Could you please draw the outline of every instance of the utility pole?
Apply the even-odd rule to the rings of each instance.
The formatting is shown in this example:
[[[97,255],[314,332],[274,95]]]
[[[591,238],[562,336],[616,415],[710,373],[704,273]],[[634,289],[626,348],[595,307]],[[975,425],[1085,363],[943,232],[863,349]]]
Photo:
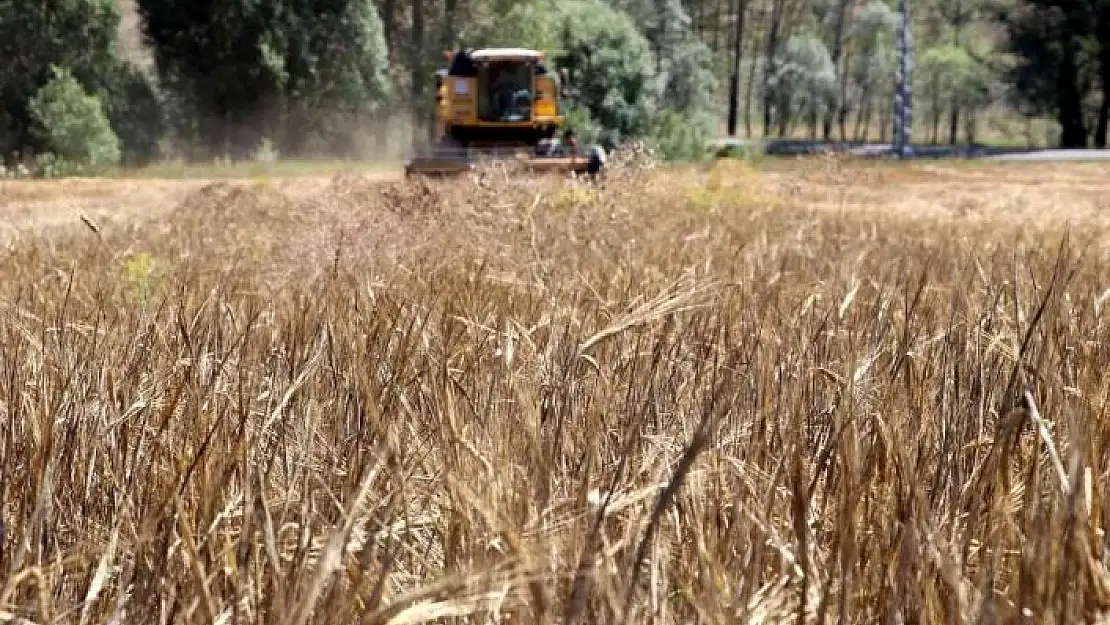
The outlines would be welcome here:
[[[913,119],[912,112],[912,44],[911,21],[909,10],[909,0],[899,0],[899,8],[901,21],[899,39],[899,64],[894,102],[894,147],[898,158],[903,159],[911,156],[912,130]]]

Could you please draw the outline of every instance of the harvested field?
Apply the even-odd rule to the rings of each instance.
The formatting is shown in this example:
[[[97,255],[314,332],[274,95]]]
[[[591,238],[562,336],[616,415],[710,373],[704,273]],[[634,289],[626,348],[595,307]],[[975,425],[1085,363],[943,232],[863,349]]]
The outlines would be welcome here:
[[[599,188],[528,182],[495,171],[454,184],[376,181],[353,175],[294,181],[20,183],[4,189],[0,217],[10,226],[0,262],[0,516],[0,613],[44,623],[637,623],[998,622],[1075,623],[1110,617],[1108,546],[1110,306],[1110,166],[1094,164],[866,165],[812,159],[757,170],[731,164],[708,170],[617,171]]]

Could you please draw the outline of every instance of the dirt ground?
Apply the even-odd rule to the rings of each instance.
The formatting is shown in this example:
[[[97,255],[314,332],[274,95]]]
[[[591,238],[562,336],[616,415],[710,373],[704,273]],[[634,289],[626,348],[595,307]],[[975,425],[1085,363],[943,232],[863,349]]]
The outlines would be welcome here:
[[[190,193],[218,181],[214,179],[101,179],[76,178],[58,181],[16,180],[0,181],[0,242],[22,235],[80,224],[82,216],[95,223],[155,217],[174,208]],[[268,184],[294,199],[306,198],[328,185],[332,177],[322,176],[305,176],[285,179],[240,179],[231,182],[245,185]]]

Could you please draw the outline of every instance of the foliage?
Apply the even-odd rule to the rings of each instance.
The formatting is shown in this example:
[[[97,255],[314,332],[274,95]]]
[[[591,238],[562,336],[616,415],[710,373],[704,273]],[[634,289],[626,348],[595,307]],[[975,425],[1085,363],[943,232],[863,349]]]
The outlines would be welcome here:
[[[1110,8],[1104,0],[1074,0],[1063,3],[1044,0],[1019,0],[1000,14],[1006,33],[1006,49],[1017,57],[1018,61],[1008,74],[1018,101],[1035,111],[1054,113],[1061,127],[1060,143],[1062,147],[1087,147],[1089,130],[1085,103],[1096,84],[1102,83],[1102,106],[1110,108],[1110,29]]]
[[[172,112],[171,103],[159,86],[156,76],[146,69],[127,63],[119,63],[109,76],[106,87],[98,91],[113,129],[120,138],[122,162],[134,165],[145,164],[161,156],[160,141],[170,127],[168,120]]]
[[[626,138],[643,137],[648,131],[663,100],[664,86],[656,69],[656,60],[648,42],[638,30],[628,15],[612,8],[600,0],[565,0],[559,3],[562,11],[560,44],[552,57],[556,67],[568,69],[576,104],[589,110],[591,116],[604,130],[603,142],[612,147]]]
[[[709,156],[708,143],[711,137],[704,120],[695,119],[671,109],[665,109],[656,120],[650,133],[650,142],[659,156],[668,161],[685,161],[700,160]]]
[[[96,92],[107,87],[120,64],[116,49],[116,40],[120,14],[115,0],[54,0],[45,4],[20,0],[0,0],[0,55],[4,60],[0,65],[0,149],[5,157],[13,150],[27,148],[38,150],[44,147],[33,132],[29,101],[53,76],[52,66],[65,67],[86,89]]]
[[[565,112],[567,120],[567,126],[574,131],[581,145],[588,145],[600,143],[603,134],[603,130],[600,126],[592,117],[588,109],[581,106],[569,106]]]
[[[1064,14],[1059,10],[1039,7],[1032,2],[1008,12],[1006,22],[1009,32],[1008,46],[1021,60],[1012,70],[1015,89],[1018,95],[1035,109],[1044,112],[1051,111],[1055,105],[1059,66],[1061,62],[1061,48],[1065,35],[1061,30]]]
[[[983,67],[973,59],[964,47],[953,45],[940,45],[927,50],[921,56],[917,67],[925,77],[925,84],[931,92],[948,93],[965,105],[973,107],[983,107],[989,99],[989,91],[988,78]]]
[[[665,83],[663,102],[666,107],[682,113],[696,116],[715,113],[714,98],[717,94],[720,82],[714,74],[712,53],[706,45],[691,39],[664,53],[664,61],[661,66],[662,78]]]
[[[661,80],[664,84],[663,106],[684,114],[698,115],[709,111],[719,83],[715,75],[712,53],[707,45],[698,39],[692,28],[692,21],[681,0],[618,0],[615,4],[631,16],[639,29],[652,46]]]
[[[286,81],[284,89],[292,116],[291,124],[298,134],[294,137],[286,137],[286,149],[300,153],[307,144],[306,138],[316,138],[324,147],[351,135],[352,124],[379,113],[388,102],[392,94],[388,76],[388,54],[381,22],[372,3],[350,0],[342,3],[343,10],[323,10],[335,3],[316,2],[319,7],[289,15],[290,22],[281,29],[288,39],[276,50],[270,50],[269,63],[280,63]],[[285,60],[278,61],[283,49]],[[350,152],[352,146],[347,145],[345,151]]]
[[[861,9],[852,29],[851,38],[856,47],[852,75],[854,82],[864,90],[868,90],[883,80],[892,79],[897,59],[896,30],[899,24],[898,16],[883,0],[871,0]]]
[[[561,43],[559,33],[568,12],[574,8],[554,0],[523,0],[503,14],[493,17],[490,21],[478,26],[471,40],[474,46],[489,47],[526,47],[547,51],[553,54],[557,51]]]
[[[387,77],[388,59],[382,26],[374,5],[360,0],[331,0],[256,2],[252,0],[180,2],[173,0],[139,0],[145,35],[152,45],[159,73],[167,89],[182,101],[185,119],[178,130],[216,153],[247,154],[264,137],[273,137],[284,151],[295,152],[305,149],[313,138],[324,143],[350,138],[351,125],[364,115],[378,112],[390,93]]]
[[[161,82],[179,103],[180,116],[176,121],[175,130],[201,150],[218,154],[262,131],[258,128],[246,129],[249,122],[257,125],[267,123],[265,107],[278,101],[284,75],[269,60],[268,38],[275,34],[266,25],[274,22],[282,3],[220,2],[213,0],[197,0],[191,3],[182,3],[171,0],[140,0],[138,4],[146,40],[150,44]]]
[[[30,99],[29,108],[43,145],[61,162],[94,169],[99,169],[119,163],[121,157],[119,140],[112,129],[102,104],[98,97],[85,91],[68,69],[56,68],[54,77]]]
[[[815,118],[831,106],[836,95],[836,72],[827,49],[819,39],[810,35],[795,35],[789,39],[779,55],[773,61],[773,67],[768,86],[775,104],[780,126],[784,128],[789,121],[799,116]]]
[[[712,135],[724,111],[726,79],[739,59],[738,93],[743,129],[769,105],[780,127],[819,123],[813,114],[828,111],[825,121],[845,134],[854,116],[857,139],[889,124],[899,20],[894,0],[476,0],[437,0],[415,4],[398,0],[137,0],[140,27],[154,70],[121,59],[132,48],[117,45],[122,10],[129,11],[132,0],[57,0],[44,4],[0,0],[0,47],[7,61],[0,69],[0,150],[7,159],[15,149],[42,150],[40,137],[32,132],[28,101],[51,77],[50,64],[67,67],[86,90],[100,98],[120,142],[122,162],[138,164],[175,153],[205,162],[221,155],[249,159],[261,141],[270,138],[283,156],[355,157],[362,146],[362,129],[383,134],[375,148],[407,147],[414,131],[406,118],[428,127],[430,70],[445,45],[529,46],[549,51],[552,65],[576,69],[578,98],[568,106],[583,136],[591,135],[609,145],[666,131],[674,142],[675,119],[697,126],[682,136]],[[977,117],[1053,116],[1069,145],[1084,145],[1093,131],[1105,134],[1110,106],[1110,0],[915,0],[911,5],[917,60],[913,95],[931,114],[914,118],[935,128],[947,114],[955,138],[958,123],[972,129]],[[743,23],[738,60],[733,45],[736,23]]]

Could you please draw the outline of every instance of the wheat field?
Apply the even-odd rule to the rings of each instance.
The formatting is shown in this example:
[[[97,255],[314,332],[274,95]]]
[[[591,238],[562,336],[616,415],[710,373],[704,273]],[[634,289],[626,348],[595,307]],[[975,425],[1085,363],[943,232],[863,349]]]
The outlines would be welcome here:
[[[0,212],[12,227],[0,264],[0,624],[459,624],[1038,623],[1110,622],[1107,536],[1110,271],[1110,168],[1104,165],[859,165],[837,160],[802,160],[761,167],[721,163],[712,168],[618,169],[596,187],[536,180],[494,170],[457,182],[385,182],[349,175],[293,185],[264,180],[156,187],[120,182],[84,196],[27,183]],[[59,207],[43,229],[35,221],[50,202]]]

